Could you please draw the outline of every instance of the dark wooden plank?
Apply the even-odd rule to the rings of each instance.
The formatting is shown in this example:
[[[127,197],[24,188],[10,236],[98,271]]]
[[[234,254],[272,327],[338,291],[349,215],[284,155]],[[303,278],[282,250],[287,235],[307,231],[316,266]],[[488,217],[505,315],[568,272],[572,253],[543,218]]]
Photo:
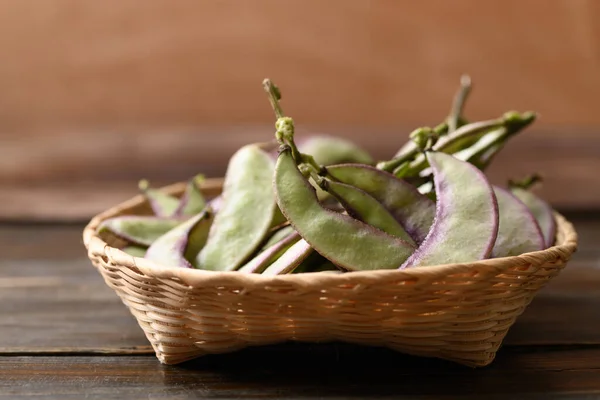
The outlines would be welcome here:
[[[340,345],[336,346],[281,345],[241,351],[233,355],[210,356],[177,366],[163,366],[153,357],[0,357],[0,398],[21,399],[33,397],[47,399],[96,398],[100,399],[143,398],[185,399],[196,398],[244,399],[257,398],[301,399],[400,398],[436,398],[461,399],[488,398],[585,399],[600,394],[600,349],[547,349],[543,352],[525,352],[512,349],[503,349],[493,364],[485,368],[475,370],[442,361],[406,356],[382,349]]]
[[[549,344],[576,344],[589,343],[600,344],[600,279],[600,266],[598,262],[600,251],[598,246],[600,227],[600,214],[596,213],[575,213],[567,214],[574,223],[579,236],[579,248],[565,269],[543,289],[537,295],[509,332],[504,343],[508,345]]]
[[[4,211],[0,211],[0,220],[15,222],[24,221],[47,222],[88,222],[92,216],[104,210],[139,194],[136,181],[132,180],[126,183],[114,182],[108,184],[104,183],[90,184],[81,183],[70,186],[63,183],[41,186],[5,186],[0,189],[0,202],[7,205]]]
[[[578,249],[576,254],[576,258],[597,260],[600,249],[600,209],[593,210],[579,210],[565,211],[564,215],[573,223],[578,235]]]
[[[593,261],[583,262],[574,260],[566,269],[545,288],[539,292],[527,309],[517,320],[505,338],[505,345],[586,344],[600,344],[600,293],[598,289],[600,285],[600,271]]]
[[[0,220],[27,220],[83,221],[104,210],[137,194],[137,181],[145,177],[157,186],[187,179],[200,172],[211,178],[223,176],[229,158],[241,146],[249,142],[271,140],[273,133],[272,125],[259,127],[215,128],[222,140],[217,140],[209,132],[210,128],[169,132],[152,130],[130,134],[131,140],[123,141],[121,132],[110,132],[80,140],[77,135],[63,132],[51,135],[52,141],[30,142],[15,142],[0,162],[0,202],[4,205],[0,210]],[[581,129],[571,129],[566,136],[563,129],[549,129],[541,130],[533,128],[510,142],[495,160],[488,172],[491,181],[503,185],[509,179],[535,172],[543,174],[546,180],[538,193],[557,208],[598,209],[600,205],[600,175],[595,173],[600,167],[600,136]],[[405,126],[394,129],[338,128],[329,132],[358,142],[378,159],[388,159],[406,139],[411,127]],[[304,133],[310,133],[304,126]]]
[[[0,248],[2,255],[0,262],[0,341],[0,352],[41,352],[72,351],[132,353],[151,352],[144,335],[133,318],[113,292],[104,283],[87,258],[81,239],[81,225],[49,226],[0,226]]]

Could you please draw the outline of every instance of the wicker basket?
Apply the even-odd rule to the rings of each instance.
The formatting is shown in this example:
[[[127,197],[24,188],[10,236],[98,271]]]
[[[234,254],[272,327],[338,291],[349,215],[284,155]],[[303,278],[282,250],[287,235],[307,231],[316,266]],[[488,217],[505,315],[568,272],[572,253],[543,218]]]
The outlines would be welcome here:
[[[136,197],[94,217],[84,230],[83,239],[92,263],[133,314],[152,345],[159,360],[166,364],[177,364],[206,354],[231,352],[245,347],[279,343],[287,341],[320,342],[336,341],[386,347],[409,354],[446,359],[468,366],[485,366],[492,362],[508,330],[541,288],[561,271],[577,248],[577,235],[572,225],[558,213],[557,244],[552,248],[519,256],[485,260],[480,262],[399,270],[386,270],[338,274],[316,273],[293,274],[273,277],[233,272],[213,272],[161,266],[142,258],[133,257],[115,247],[121,244],[98,236],[94,230],[103,219],[124,214],[150,214],[149,206],[142,196]],[[208,180],[202,189],[208,197],[220,193],[222,180]],[[181,195],[186,183],[179,183],[165,188],[168,193]]]

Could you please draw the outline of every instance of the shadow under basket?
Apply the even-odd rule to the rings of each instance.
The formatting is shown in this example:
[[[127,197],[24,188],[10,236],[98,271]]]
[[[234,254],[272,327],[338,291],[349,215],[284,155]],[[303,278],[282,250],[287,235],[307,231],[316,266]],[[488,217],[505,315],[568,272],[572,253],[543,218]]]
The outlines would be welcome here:
[[[385,347],[408,354],[445,359],[472,367],[485,366],[492,362],[509,329],[540,289],[561,271],[577,248],[577,235],[571,223],[559,214],[554,214],[558,225],[555,247],[514,257],[491,259],[470,263],[423,267],[405,270],[381,270],[338,274],[320,273],[300,273],[273,277],[235,272],[214,272],[158,265],[148,260],[131,256],[97,235],[96,228],[104,219],[120,215],[146,215],[151,213],[145,198],[139,195],[94,217],[83,231],[83,238],[90,260],[137,320],[154,349],[157,357],[163,364],[176,364],[208,354],[232,352],[247,347],[294,341],[309,342],[341,342]],[[203,191],[208,197],[217,195],[223,186],[221,178],[205,181]],[[164,188],[166,192],[180,196],[185,186],[184,182]]]

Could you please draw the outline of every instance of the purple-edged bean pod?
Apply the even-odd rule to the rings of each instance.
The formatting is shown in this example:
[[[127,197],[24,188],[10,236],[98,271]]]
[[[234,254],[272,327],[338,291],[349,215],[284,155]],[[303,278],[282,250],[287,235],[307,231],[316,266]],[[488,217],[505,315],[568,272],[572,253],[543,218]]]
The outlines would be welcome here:
[[[152,188],[148,180],[144,179],[140,180],[138,185],[140,190],[147,200],[154,214],[159,217],[172,217],[179,206],[180,201],[177,197],[170,195],[159,189]]]
[[[493,188],[497,199],[499,214],[499,225],[497,237],[493,248],[491,257],[501,257],[514,256],[529,252],[541,250],[545,248],[544,238],[541,230],[535,218],[527,206],[508,190],[495,186]]]
[[[184,222],[184,219],[174,218],[164,218],[153,216],[145,216],[126,215],[109,218],[105,220],[98,226],[97,231],[101,234],[112,234],[119,238],[123,239],[131,244],[148,247],[158,238],[175,227]]]
[[[174,210],[173,215],[178,217],[195,215],[201,212],[206,207],[206,201],[199,187],[199,185],[204,181],[204,175],[199,174],[188,181],[185,191],[179,201],[177,208]]]
[[[445,153],[429,151],[425,154],[432,169],[437,197],[435,218],[429,233],[417,250],[401,265],[401,269],[422,266],[478,261],[489,257],[497,237],[499,221],[497,200],[491,185],[481,171],[470,164]]]
[[[214,218],[214,212],[208,207],[201,212],[186,221],[155,240],[149,247],[144,257],[155,262],[168,266],[188,268],[193,268],[193,262],[198,252],[202,249],[206,242],[210,228]]]
[[[198,255],[195,264],[197,268],[215,271],[233,271],[240,267],[257,250],[270,228],[272,228],[277,215],[277,208],[272,187],[274,160],[260,145],[251,144],[242,147],[230,159],[225,177],[222,195],[222,202],[211,227],[207,243]]]
[[[420,244],[428,233],[435,217],[435,202],[418,192],[416,188],[404,180],[400,179],[389,173],[370,166],[358,164],[340,164],[326,167],[328,175],[341,182],[358,188],[370,194],[386,208],[404,228],[416,243]]]
[[[260,273],[284,254],[292,246],[302,238],[295,232],[292,233],[279,241],[269,246],[269,247],[262,251],[247,263],[237,270],[240,272],[245,273]]]
[[[291,273],[302,264],[303,261],[314,251],[311,245],[303,239],[296,242],[288,249],[275,261],[266,268],[262,273],[262,275],[271,275],[269,276]]]
[[[529,208],[539,225],[544,238],[545,246],[550,247],[555,244],[557,225],[553,209],[550,204],[531,191],[532,186],[541,180],[540,176],[534,174],[525,178],[520,181],[509,181],[510,192],[518,198]]]

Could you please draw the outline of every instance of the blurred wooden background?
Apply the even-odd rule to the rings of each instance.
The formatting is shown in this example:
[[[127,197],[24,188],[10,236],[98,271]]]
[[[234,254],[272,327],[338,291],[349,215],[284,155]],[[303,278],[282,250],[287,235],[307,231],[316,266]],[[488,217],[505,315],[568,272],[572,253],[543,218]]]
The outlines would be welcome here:
[[[597,103],[600,96],[600,2],[595,0],[429,0],[421,1],[383,0],[109,0],[90,2],[75,0],[6,0],[0,3],[0,194],[2,218],[83,219],[136,193],[137,180],[144,177],[157,184],[169,183],[202,172],[209,176],[223,175],[228,157],[243,143],[271,138],[274,119],[260,82],[270,76],[283,90],[284,108],[305,132],[329,132],[355,140],[381,159],[390,157],[414,127],[437,124],[447,113],[461,73],[470,73],[475,85],[466,110],[468,119],[492,118],[510,109],[539,111],[540,118],[533,127],[512,141],[489,173],[496,182],[537,170],[547,177],[542,193],[558,208],[592,208],[600,206],[600,114]]]

